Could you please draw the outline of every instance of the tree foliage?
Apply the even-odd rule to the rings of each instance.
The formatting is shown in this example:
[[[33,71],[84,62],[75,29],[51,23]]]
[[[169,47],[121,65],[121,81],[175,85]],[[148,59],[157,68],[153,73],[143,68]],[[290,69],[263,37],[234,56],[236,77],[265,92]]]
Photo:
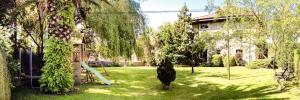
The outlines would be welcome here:
[[[287,1],[283,0],[276,0],[272,1],[258,0],[253,1],[251,0],[225,0],[225,6],[219,11],[224,15],[220,15],[226,17],[226,21],[224,29],[227,30],[227,33],[233,33],[226,35],[225,39],[230,40],[230,37],[234,38],[249,37],[248,39],[258,47],[258,52],[263,54],[266,48],[265,44],[267,39],[272,39],[270,46],[275,52],[272,56],[275,56],[278,67],[287,67],[284,65],[292,66],[293,56],[291,52],[295,49],[295,45],[296,41],[299,36],[299,16],[298,18],[299,10],[299,2],[296,0],[291,0]]]
[[[181,9],[178,15],[178,19],[175,23],[174,26],[174,30],[175,28],[173,35],[174,33],[173,37],[174,45],[176,48],[175,53],[176,51],[175,59],[176,63],[181,63],[190,64],[192,63],[187,61],[192,60],[191,57],[191,41],[195,40],[194,39],[194,32],[192,32],[191,27],[191,14],[188,13],[188,9],[186,3]]]
[[[91,27],[97,33],[96,35],[100,37],[101,41],[100,39],[101,44],[99,48],[102,50],[107,50],[105,51],[101,51],[102,55],[106,56],[110,58],[115,58],[121,56],[126,58],[130,58],[135,48],[136,44],[136,33],[139,33],[141,28],[142,28],[142,22],[141,13],[140,13],[138,8],[134,1],[128,0],[117,0],[115,1],[111,1],[112,7],[111,5],[103,4],[103,3],[98,6],[90,6],[90,8],[92,8],[87,15],[87,25]]]
[[[138,43],[142,43],[141,44],[143,48],[144,54],[144,58],[148,66],[149,65],[156,65],[155,60],[155,45],[152,43],[151,38],[153,41],[153,36],[158,33],[153,29],[148,27],[148,28],[145,29],[140,38],[141,38],[141,41],[136,42]]]
[[[50,37],[50,38],[46,40],[45,48],[44,53],[45,53],[44,58],[45,64],[42,69],[43,74],[42,75],[40,81],[38,81],[42,84],[40,86],[42,91],[54,93],[62,93],[70,91],[72,89],[74,80],[73,79],[73,72],[71,60],[70,56],[72,53],[73,47],[71,43],[70,42],[66,42],[61,39],[53,37]]]
[[[12,30],[6,26],[0,26],[0,53],[2,53],[3,59],[5,59],[7,64],[3,64],[8,66],[7,67],[7,68],[9,72],[8,72],[10,75],[9,79],[10,77],[11,88],[14,88],[16,86],[16,82],[19,80],[16,80],[13,78],[17,76],[20,69],[20,67],[19,69],[20,64],[17,59],[14,59],[13,57],[14,53],[13,48],[13,43],[11,39],[11,35],[13,32],[13,30]]]
[[[70,57],[72,53],[73,47],[71,42],[69,41],[71,37],[70,37],[75,27],[75,23],[74,18],[75,7],[72,2],[73,1],[57,1],[51,0],[47,2],[48,4],[48,8],[46,18],[46,23],[48,23],[48,34],[49,38],[46,40],[43,60],[45,61],[45,64],[42,69],[42,75],[39,81],[41,83],[40,87],[42,91],[54,93],[64,93],[69,91],[72,89],[74,80],[73,79],[73,73],[71,59]]]
[[[167,23],[165,24],[161,26],[160,25],[160,30],[159,34],[157,34],[159,38],[157,42],[158,42],[157,45],[158,43],[158,48],[161,48],[157,51],[159,51],[157,55],[156,56],[156,60],[157,64],[158,64],[164,60],[165,59],[169,59],[173,62],[175,62],[175,59],[174,59],[176,55],[176,47],[174,41],[174,25],[171,23]]]
[[[160,27],[160,31],[159,34],[157,34],[159,38],[158,43],[159,48],[158,53],[156,56],[156,62],[159,66],[157,69],[157,77],[163,84],[163,89],[168,89],[171,82],[175,80],[176,76],[176,73],[173,67],[173,64],[175,61],[174,57],[176,56],[176,49],[174,41],[174,25],[171,23],[166,23]]]
[[[169,89],[170,83],[176,79],[176,72],[172,63],[172,60],[170,58],[167,58],[163,59],[160,63],[159,65],[158,63],[157,74],[158,74],[157,77],[163,84],[163,89],[167,89],[165,90]]]

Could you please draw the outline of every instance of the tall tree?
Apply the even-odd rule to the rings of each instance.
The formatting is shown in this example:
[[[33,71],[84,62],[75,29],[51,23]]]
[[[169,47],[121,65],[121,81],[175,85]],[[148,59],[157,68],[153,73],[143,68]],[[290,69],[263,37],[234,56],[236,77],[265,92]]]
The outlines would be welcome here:
[[[154,47],[151,43],[151,35],[152,37],[155,33],[156,34],[155,30],[151,28],[148,27],[148,29],[147,27],[140,37],[140,40],[142,40],[136,43],[141,43],[141,44],[143,48],[144,54],[144,58],[148,66],[153,65],[155,65],[154,52]]]
[[[139,30],[143,29],[142,22],[141,13],[138,8],[134,1],[130,0],[116,0],[118,1],[113,1],[110,3],[114,6],[110,6],[106,4],[99,4],[101,5],[97,7],[95,6],[90,6],[90,8],[92,8],[87,15],[87,25],[91,27],[96,33],[97,36],[101,38],[100,42],[102,43],[98,47],[102,56],[105,56],[109,58],[113,58],[114,61],[117,61],[119,56],[129,59],[133,53],[136,45],[136,37]]]
[[[175,80],[176,76],[176,72],[174,68],[173,69],[174,58],[176,55],[176,46],[174,42],[174,25],[170,23],[166,23],[160,27],[160,31],[159,34],[160,38],[158,42],[159,42],[160,46],[159,53],[156,58],[158,66],[157,71],[157,77],[163,84],[163,89],[169,89],[169,86],[171,82]]]
[[[73,86],[73,72],[72,67],[71,60],[69,57],[72,53],[72,45],[70,41],[71,35],[74,31],[75,25],[74,17],[75,7],[71,0],[58,1],[54,0],[51,0],[47,1],[47,9],[48,7],[47,13],[46,22],[50,24],[46,25],[48,26],[48,37],[49,37],[46,41],[44,58],[45,64],[42,69],[42,75],[40,79],[41,86],[40,84],[40,86],[42,91],[54,93],[62,93],[70,91]]]
[[[188,35],[193,35],[189,33],[191,22],[191,14],[188,13],[188,9],[186,4],[184,4],[184,5],[181,9],[178,15],[178,20],[176,21],[174,26],[175,26],[174,37],[174,42],[177,48],[177,54],[178,54],[176,59],[185,59],[185,54],[188,53],[189,39],[190,36]]]
[[[207,0],[207,6],[206,4],[205,9],[208,13],[209,14],[210,14],[215,10],[218,8],[215,4],[214,6],[214,0]]]
[[[236,34],[241,34],[241,31],[239,30],[243,30],[243,29],[240,23],[243,17],[243,14],[241,14],[241,11],[239,7],[238,6],[239,1],[229,0],[225,0],[224,3],[225,3],[224,8],[218,11],[217,12],[219,16],[224,16],[225,18],[225,22],[222,29],[222,37],[225,42],[225,46],[227,50],[226,57],[228,59],[224,59],[222,60],[226,60],[227,64],[223,66],[225,66],[227,67],[228,77],[229,81],[231,78],[230,67],[230,59],[231,55],[230,52],[231,46],[230,44],[233,39],[234,37],[235,39]]]
[[[292,54],[290,54],[295,47],[296,40],[299,36],[298,27],[297,21],[299,18],[297,14],[297,10],[295,8],[298,3],[296,0],[285,1],[283,0],[278,0],[270,2],[262,0],[257,0],[253,1],[245,0],[236,1],[232,0],[225,0],[225,5],[223,9],[223,15],[221,15],[226,17],[226,21],[224,29],[227,30],[227,33],[233,33],[224,36],[228,36],[227,43],[229,43],[230,37],[236,38],[242,36],[242,35],[246,36],[250,36],[253,38],[249,38],[250,42],[255,41],[254,43],[258,48],[263,50],[258,50],[260,55],[265,47],[266,41],[268,38],[272,40],[271,46],[274,51],[274,56],[276,57],[278,66],[283,67],[292,67]]]
[[[174,31],[174,42],[176,49],[176,55],[174,56],[177,62],[175,63],[186,63],[192,65],[190,61],[189,57],[191,53],[190,52],[190,47],[191,41],[192,41],[194,36],[194,32],[191,29],[191,15],[192,14],[188,13],[188,9],[186,4],[184,4],[184,5],[181,9],[178,15],[178,19],[175,23],[174,26],[176,31]]]

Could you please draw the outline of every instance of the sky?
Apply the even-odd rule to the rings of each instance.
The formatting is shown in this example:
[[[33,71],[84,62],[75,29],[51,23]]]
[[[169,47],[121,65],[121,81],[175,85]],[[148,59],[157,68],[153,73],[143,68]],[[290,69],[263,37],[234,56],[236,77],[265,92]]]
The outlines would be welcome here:
[[[159,11],[180,10],[182,6],[186,3],[187,7],[190,9],[204,9],[207,4],[207,0],[141,0],[140,5],[142,11]],[[173,22],[177,20],[177,13],[179,12],[171,12],[166,13],[145,13],[147,19],[148,25],[149,26],[155,28],[153,29],[158,29],[161,24],[168,22]],[[192,12],[192,18],[209,14],[206,12]],[[214,0],[214,4],[218,6],[220,6],[223,4],[223,0]]]

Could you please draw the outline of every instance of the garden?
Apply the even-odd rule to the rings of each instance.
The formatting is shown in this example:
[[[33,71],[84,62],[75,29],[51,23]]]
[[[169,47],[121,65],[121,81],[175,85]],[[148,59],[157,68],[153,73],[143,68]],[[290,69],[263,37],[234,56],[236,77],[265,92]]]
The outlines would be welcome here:
[[[60,100],[86,99],[95,100],[101,99],[118,100],[126,100],[131,99],[142,100],[180,100],[184,99],[191,100],[197,100],[202,99],[206,100],[225,99],[272,99],[277,100],[288,99],[292,99],[296,100],[299,96],[297,88],[291,87],[283,92],[278,91],[275,80],[273,78],[274,70],[266,69],[247,69],[244,67],[232,67],[232,80],[227,79],[225,69],[224,67],[197,67],[195,70],[195,75],[191,75],[190,67],[175,67],[177,73],[176,81],[173,82],[169,91],[162,90],[160,82],[156,77],[156,68],[142,67],[111,67],[106,70],[109,70],[109,76],[106,77],[112,81],[112,86],[107,86],[103,85],[99,82],[85,84],[75,87],[79,90],[65,95],[55,95],[40,93],[39,90],[34,90],[26,88],[17,88],[15,93],[11,96],[16,100],[49,100],[53,99]],[[101,67],[97,69],[101,71]]]
[[[215,5],[216,0],[203,0],[206,4],[202,10],[189,9],[189,4],[184,3],[178,11],[146,11],[142,9],[142,3],[151,2],[146,0],[0,0],[0,100],[82,100],[86,99],[97,100],[101,99],[108,100],[174,100],[213,100],[236,99],[256,99],[295,100],[300,99],[300,41],[300,2],[296,0],[276,0],[272,1],[258,0],[222,0],[222,5]],[[157,29],[150,26],[148,13],[177,13],[177,20],[163,23]],[[198,12],[207,14],[195,17],[191,15]]]

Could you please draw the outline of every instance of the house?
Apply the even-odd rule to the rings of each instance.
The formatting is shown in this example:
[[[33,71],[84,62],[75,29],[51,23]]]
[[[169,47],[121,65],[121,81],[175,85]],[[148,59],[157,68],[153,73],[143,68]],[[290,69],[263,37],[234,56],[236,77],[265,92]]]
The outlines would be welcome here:
[[[214,13],[212,14],[206,15],[193,18],[192,22],[193,30],[197,31],[200,34],[204,32],[210,32],[208,33],[213,34],[216,32],[222,32],[222,30],[223,26],[226,21],[226,18],[224,17],[219,17]],[[229,44],[230,46],[230,55],[233,56],[237,53],[241,53],[242,55],[243,60],[244,60],[247,62],[249,62],[257,58],[256,49],[258,48],[254,45],[254,41],[249,38],[243,38],[242,40],[240,39],[231,39]],[[226,41],[221,39],[216,42],[215,48],[211,49],[207,51],[207,61],[210,61],[211,57],[216,51],[220,50],[221,55],[225,56],[227,53],[227,47],[225,47],[226,43]]]

